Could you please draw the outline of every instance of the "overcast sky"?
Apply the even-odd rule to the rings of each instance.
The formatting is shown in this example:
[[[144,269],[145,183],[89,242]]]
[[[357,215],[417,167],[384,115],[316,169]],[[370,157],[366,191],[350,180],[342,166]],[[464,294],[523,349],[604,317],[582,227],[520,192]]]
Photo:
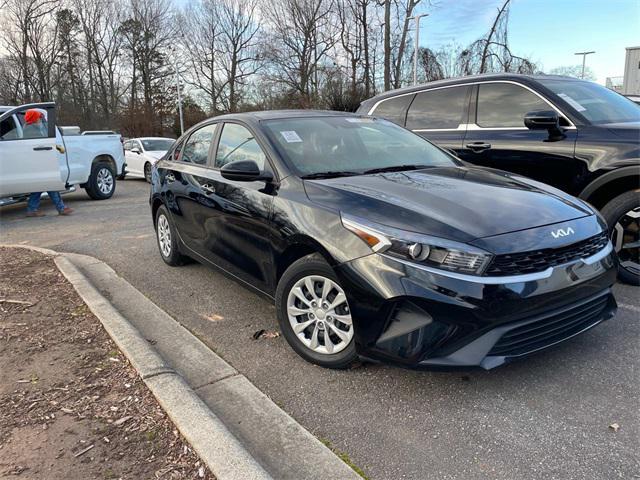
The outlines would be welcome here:
[[[575,56],[574,52],[595,50],[597,53],[587,56],[587,65],[592,68],[599,82],[604,84],[606,77],[622,76],[624,72],[625,47],[640,46],[640,0],[511,0],[509,31],[510,45],[514,54],[527,56],[537,62],[546,71],[559,66],[569,66],[581,63],[582,57]],[[430,17],[421,19],[420,45],[434,48],[454,42],[465,46],[484,34],[490,27],[498,8],[505,0],[432,0],[436,7],[427,7],[425,2],[419,9],[421,13],[429,13]]]

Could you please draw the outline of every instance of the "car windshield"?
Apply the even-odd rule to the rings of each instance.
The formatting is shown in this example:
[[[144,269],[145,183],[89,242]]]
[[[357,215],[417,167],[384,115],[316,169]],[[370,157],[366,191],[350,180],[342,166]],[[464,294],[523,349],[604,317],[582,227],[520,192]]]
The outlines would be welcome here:
[[[279,152],[300,176],[343,174],[355,175],[377,171],[409,170],[417,168],[437,166],[452,166],[456,164],[452,157],[417,135],[386,120],[368,117],[327,116],[323,117],[292,118],[264,121],[265,131]]]
[[[141,141],[145,151],[167,151],[171,147],[175,140],[169,139],[146,139]]]
[[[567,102],[590,122],[596,125],[600,124],[615,123],[640,122],[640,106],[621,95],[609,89],[595,83],[571,80],[543,79],[541,83]]]

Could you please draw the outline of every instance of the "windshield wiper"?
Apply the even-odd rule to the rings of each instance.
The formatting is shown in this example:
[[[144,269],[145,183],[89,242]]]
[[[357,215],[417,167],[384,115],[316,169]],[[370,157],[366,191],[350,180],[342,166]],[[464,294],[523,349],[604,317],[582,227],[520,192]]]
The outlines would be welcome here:
[[[396,172],[403,171],[424,169],[430,167],[427,165],[421,165],[409,164],[407,165],[400,165],[392,166],[377,168],[366,170],[361,173],[366,174],[371,174],[389,172]]]
[[[305,175],[301,176],[302,179],[312,179],[333,178],[360,175],[360,172],[348,171],[327,171],[323,172],[318,172]]]

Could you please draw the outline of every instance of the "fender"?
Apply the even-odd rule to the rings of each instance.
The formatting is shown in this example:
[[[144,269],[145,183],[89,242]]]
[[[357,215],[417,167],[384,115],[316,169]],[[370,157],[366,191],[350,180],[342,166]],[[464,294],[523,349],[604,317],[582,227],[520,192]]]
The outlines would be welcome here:
[[[596,178],[583,189],[578,196],[581,199],[586,200],[602,186],[612,181],[622,178],[635,176],[640,177],[640,165],[631,165],[622,167],[608,172]]]

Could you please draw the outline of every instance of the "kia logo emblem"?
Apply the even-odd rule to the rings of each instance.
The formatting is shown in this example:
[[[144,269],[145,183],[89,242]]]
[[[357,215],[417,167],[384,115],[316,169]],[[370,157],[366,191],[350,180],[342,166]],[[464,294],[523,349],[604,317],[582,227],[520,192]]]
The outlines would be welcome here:
[[[568,229],[559,229],[555,231],[552,231],[551,233],[554,239],[555,239],[571,235],[575,233],[573,229],[570,227],[566,228]]]

